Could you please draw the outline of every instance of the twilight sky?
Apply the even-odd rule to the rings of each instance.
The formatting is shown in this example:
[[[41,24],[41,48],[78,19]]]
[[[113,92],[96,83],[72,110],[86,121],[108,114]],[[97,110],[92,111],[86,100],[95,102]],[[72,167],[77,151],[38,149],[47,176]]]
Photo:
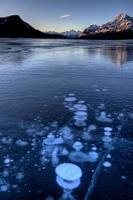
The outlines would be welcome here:
[[[113,19],[117,15],[122,12],[126,12],[131,16],[133,16],[133,0],[0,0],[0,17],[16,14],[20,15],[22,18],[36,28],[45,31],[54,30],[59,32],[72,29],[81,30],[87,27],[91,24],[102,24]]]

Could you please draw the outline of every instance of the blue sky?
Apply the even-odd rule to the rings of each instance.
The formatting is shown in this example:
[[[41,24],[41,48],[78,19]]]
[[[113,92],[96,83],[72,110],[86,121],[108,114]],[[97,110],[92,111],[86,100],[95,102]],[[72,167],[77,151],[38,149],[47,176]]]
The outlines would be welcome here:
[[[113,19],[117,15],[122,12],[127,13],[131,16],[133,16],[133,0],[77,0],[0,0],[0,15],[1,17],[14,14],[18,14],[26,21],[36,28],[45,31],[54,30],[59,32],[72,29],[81,30],[87,27],[91,24],[102,24]]]

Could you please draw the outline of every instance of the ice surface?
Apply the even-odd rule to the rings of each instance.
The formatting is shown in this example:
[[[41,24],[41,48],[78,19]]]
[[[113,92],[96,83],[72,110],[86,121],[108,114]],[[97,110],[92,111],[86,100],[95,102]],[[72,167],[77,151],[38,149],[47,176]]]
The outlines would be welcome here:
[[[105,104],[101,103],[98,107],[98,109],[103,110],[105,110]]]
[[[21,186],[19,189],[19,184],[26,184],[26,180],[30,171],[27,167],[28,165],[35,169],[34,174],[38,173],[45,174],[46,169],[46,173],[51,170],[51,167],[55,168],[60,166],[60,163],[64,162],[70,162],[71,166],[74,163],[82,167],[87,166],[90,171],[94,172],[94,170],[100,161],[104,152],[109,152],[106,157],[106,161],[102,165],[107,168],[111,167],[114,164],[108,161],[113,161],[111,151],[116,150],[115,138],[117,138],[117,131],[121,131],[123,129],[123,125],[122,120],[118,120],[119,113],[107,114],[109,110],[105,110],[108,106],[105,104],[94,105],[86,104],[85,101],[81,101],[74,95],[69,94],[67,98],[71,97],[76,99],[73,101],[66,101],[65,108],[66,111],[66,105],[68,105],[68,120],[61,122],[54,119],[54,121],[42,124],[41,120],[33,122],[29,125],[23,126],[23,133],[26,133],[26,137],[9,137],[0,135],[0,144],[1,150],[4,154],[1,160],[4,166],[4,170],[2,165],[0,176],[4,177],[0,185],[0,192],[7,192],[11,188],[16,192],[21,192]],[[77,182],[76,178],[80,177],[79,174],[82,174],[82,170],[79,172],[72,167],[64,166],[69,163],[63,163],[59,171],[58,178],[58,183],[62,187],[67,187],[72,188],[76,187]],[[10,183],[13,179],[13,185],[10,188]],[[116,121],[112,125],[108,124],[108,123]],[[45,180],[45,175],[41,175]],[[104,110],[106,112],[100,112]],[[128,112],[128,118],[130,115]],[[27,147],[25,148],[19,148],[21,147]],[[11,180],[11,174],[13,178]],[[6,148],[1,148],[6,146]],[[97,118],[97,121],[94,119]],[[98,122],[105,122],[101,123]]]
[[[54,200],[54,198],[50,196],[49,196],[44,199],[46,200]]]

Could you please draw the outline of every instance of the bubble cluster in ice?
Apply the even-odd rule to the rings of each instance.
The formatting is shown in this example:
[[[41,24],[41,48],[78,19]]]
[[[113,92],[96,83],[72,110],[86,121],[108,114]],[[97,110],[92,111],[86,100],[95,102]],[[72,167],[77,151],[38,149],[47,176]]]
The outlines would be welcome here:
[[[74,94],[70,94],[64,98],[64,110],[68,109],[70,116],[68,120],[64,122],[56,121],[46,123],[42,123],[39,119],[22,126],[21,130],[24,134],[23,137],[15,136],[10,137],[3,133],[0,134],[0,139],[1,159],[0,161],[2,165],[0,169],[0,192],[8,192],[12,189],[16,192],[20,192],[21,190],[20,184],[26,184],[26,178],[30,173],[29,165],[32,169],[30,170],[35,170],[34,173],[38,173],[45,174],[44,171],[48,169],[49,165],[55,168],[59,165],[64,161],[66,161],[77,164],[77,165],[85,162],[90,167],[93,172],[97,165],[97,161],[100,161],[104,151],[108,153],[106,157],[106,161],[102,164],[106,168],[110,168],[114,164],[110,162],[112,159],[113,154],[111,154],[116,145],[117,132],[120,133],[123,127],[123,121],[127,116],[121,112],[118,113],[116,112],[109,114],[109,110],[107,110],[107,105],[103,103],[96,105],[92,105],[88,104],[83,100],[79,101]],[[75,182],[71,185],[67,183],[63,180],[58,177],[58,183],[66,187],[66,185],[72,188],[79,184],[79,182]],[[70,172],[65,171],[65,176],[72,172],[72,167]],[[132,115],[128,114],[128,118],[131,119]]]
[[[112,123],[112,119],[111,118],[107,116],[106,112],[101,112],[99,116],[95,118],[99,121],[102,122]]]

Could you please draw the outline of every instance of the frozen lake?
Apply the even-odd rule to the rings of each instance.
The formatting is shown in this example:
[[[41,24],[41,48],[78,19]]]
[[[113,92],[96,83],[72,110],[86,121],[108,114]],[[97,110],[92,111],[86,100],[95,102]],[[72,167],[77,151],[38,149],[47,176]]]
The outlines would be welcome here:
[[[0,199],[5,200],[58,200],[62,195],[62,189],[56,182],[56,177],[55,168],[60,164],[64,162],[74,163],[82,169],[82,175],[80,185],[72,191],[72,195],[78,200],[84,200],[88,190],[88,199],[93,200],[132,200],[133,196],[133,41],[97,41],[63,40],[19,39],[0,39],[0,153]],[[87,188],[92,188],[91,192]]]

